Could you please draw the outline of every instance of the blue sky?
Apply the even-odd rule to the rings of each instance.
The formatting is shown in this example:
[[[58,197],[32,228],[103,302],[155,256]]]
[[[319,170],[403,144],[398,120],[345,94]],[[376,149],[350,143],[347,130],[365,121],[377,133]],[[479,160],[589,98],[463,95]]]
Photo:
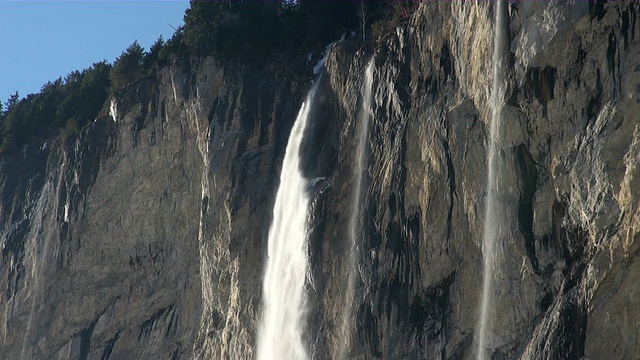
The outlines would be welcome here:
[[[74,70],[82,70],[101,60],[106,60],[111,63],[136,39],[147,50],[161,34],[167,41],[175,31],[169,26],[177,27],[183,24],[184,12],[189,5],[189,0],[175,1],[104,1],[99,2],[79,1],[12,1],[0,0],[0,101],[5,102],[9,96],[17,90],[22,98],[28,94],[38,92],[45,83],[66,75]]]

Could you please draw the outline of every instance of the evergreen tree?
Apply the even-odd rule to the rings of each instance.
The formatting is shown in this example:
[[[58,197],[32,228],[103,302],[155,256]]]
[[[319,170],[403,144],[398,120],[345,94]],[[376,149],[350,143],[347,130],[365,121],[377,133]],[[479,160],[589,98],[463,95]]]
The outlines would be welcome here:
[[[290,14],[295,7],[290,1],[271,1],[267,0],[257,1],[196,1],[192,0],[190,8],[186,11],[184,19],[184,40],[189,52],[200,55],[208,55],[216,51],[218,56],[225,57],[241,56],[246,59],[249,54],[260,59],[267,50],[280,47],[285,20],[285,13]]]
[[[14,94],[12,94],[6,102],[5,105],[5,113],[6,113],[10,112],[13,107],[18,103],[19,99],[19,94],[17,90]]]
[[[219,35],[219,29],[223,23],[223,19],[226,15],[232,13],[231,1],[197,1],[191,0],[190,7],[186,10],[184,18],[184,40],[189,49],[195,53],[203,55],[211,53],[215,48],[216,41]]]
[[[1,128],[0,154],[12,151],[32,141],[42,141],[53,136],[58,136],[62,129],[67,129],[63,132],[68,136],[76,132],[97,116],[108,96],[110,86],[109,77],[111,66],[103,61],[81,72],[75,71],[67,75],[64,81],[60,78],[52,82],[45,84],[37,94],[31,94],[20,101],[17,93],[11,96],[6,105]]]
[[[136,82],[143,77],[143,67],[144,49],[140,46],[136,40],[128,47],[114,63],[111,73],[111,82],[113,89],[118,90],[126,87],[131,84]]]
[[[157,64],[159,63],[160,57],[160,53],[164,45],[164,41],[161,35],[149,49],[149,52],[144,56],[143,61],[143,66],[146,71],[148,75],[155,74]]]

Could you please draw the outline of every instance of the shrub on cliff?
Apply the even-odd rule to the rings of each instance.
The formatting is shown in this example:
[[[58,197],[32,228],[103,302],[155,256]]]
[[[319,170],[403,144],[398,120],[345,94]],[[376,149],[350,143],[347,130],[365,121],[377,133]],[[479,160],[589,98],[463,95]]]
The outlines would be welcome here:
[[[395,27],[408,20],[411,14],[416,8],[420,0],[406,0],[404,1],[398,1],[374,2],[375,5],[370,8],[372,21],[371,22],[371,34],[374,41],[385,37],[392,32]]]

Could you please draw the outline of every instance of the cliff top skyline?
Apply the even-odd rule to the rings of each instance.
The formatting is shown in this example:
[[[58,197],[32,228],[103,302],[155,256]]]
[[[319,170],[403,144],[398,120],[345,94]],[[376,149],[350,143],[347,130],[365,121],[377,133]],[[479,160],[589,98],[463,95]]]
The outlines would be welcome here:
[[[136,39],[146,50],[161,36],[166,40],[172,37],[174,29],[182,25],[184,13],[189,4],[186,0],[174,1],[100,2],[71,2],[49,1],[32,2],[0,1],[0,31],[3,35],[3,54],[0,58],[0,101],[4,102],[17,90],[22,99],[29,94],[38,92],[45,83],[64,77],[72,71],[87,68],[96,62],[105,60],[111,63]]]

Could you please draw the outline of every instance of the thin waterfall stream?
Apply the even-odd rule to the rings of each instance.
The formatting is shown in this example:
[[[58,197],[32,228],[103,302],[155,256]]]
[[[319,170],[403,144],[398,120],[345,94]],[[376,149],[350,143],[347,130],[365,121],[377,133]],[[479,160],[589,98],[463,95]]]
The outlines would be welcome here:
[[[363,184],[365,175],[364,172],[366,165],[368,141],[369,137],[371,112],[373,76],[373,58],[368,63],[365,72],[364,80],[362,88],[362,101],[360,110],[358,114],[356,128],[358,143],[356,158],[356,165],[354,172],[355,186],[352,193],[351,212],[349,227],[349,248],[348,259],[349,265],[348,269],[349,273],[347,283],[344,306],[344,310],[340,332],[340,342],[338,352],[338,359],[345,359],[350,345],[352,330],[355,328],[353,318],[353,306],[355,295],[355,286],[357,269],[359,256],[358,245],[358,240],[362,238],[363,234],[363,215],[362,211],[363,207]]]
[[[487,181],[483,238],[483,284],[480,311],[480,319],[478,330],[476,358],[482,360],[490,358],[488,341],[489,333],[493,332],[490,314],[496,310],[490,308],[495,278],[494,270],[497,260],[495,252],[496,243],[501,237],[502,220],[499,215],[500,211],[495,207],[500,206],[498,199],[499,194],[500,172],[501,166],[498,151],[501,122],[501,109],[504,101],[505,85],[505,57],[508,51],[508,28],[505,28],[508,4],[506,0],[497,0],[494,6],[495,18],[494,30],[493,79],[490,105],[491,111],[489,144],[487,156]]]

